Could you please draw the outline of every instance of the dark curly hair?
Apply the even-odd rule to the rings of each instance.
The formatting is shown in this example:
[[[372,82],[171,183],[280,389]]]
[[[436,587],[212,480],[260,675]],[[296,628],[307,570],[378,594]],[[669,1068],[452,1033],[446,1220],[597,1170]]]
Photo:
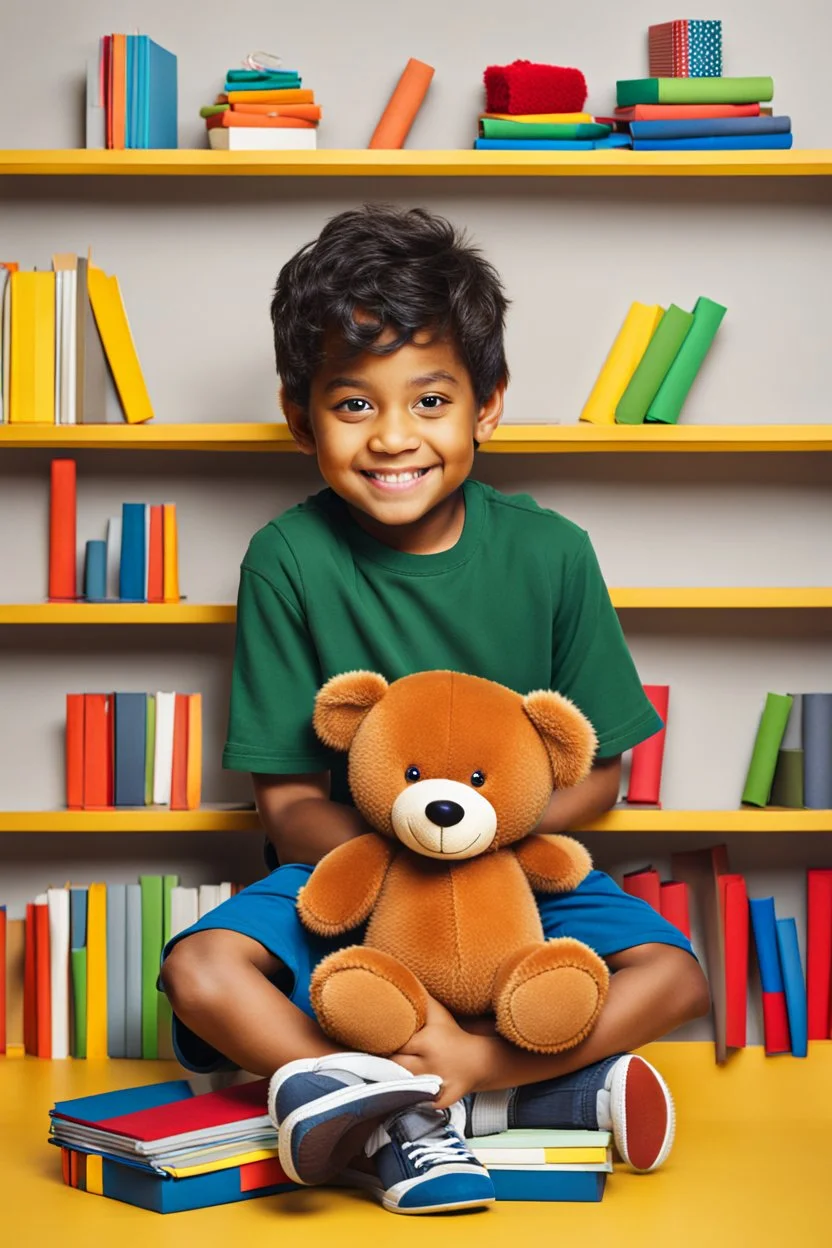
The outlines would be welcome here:
[[[280,269],[271,306],[277,369],[289,400],[307,409],[312,378],[323,361],[325,331],[335,330],[349,349],[389,354],[411,341],[417,332],[428,329],[440,337],[451,337],[468,371],[478,403],[483,403],[508,376],[503,337],[507,301],[498,273],[449,221],[421,208],[401,210],[391,205],[365,205],[330,218],[317,239],[303,247]],[[393,331],[394,337],[382,345],[378,340],[383,331]],[[354,318],[359,309],[363,319]]]

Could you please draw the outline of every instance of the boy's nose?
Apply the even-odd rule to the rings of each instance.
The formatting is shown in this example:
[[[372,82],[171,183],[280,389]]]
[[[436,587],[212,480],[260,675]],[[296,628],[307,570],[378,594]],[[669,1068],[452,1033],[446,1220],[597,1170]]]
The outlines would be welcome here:
[[[395,454],[415,449],[420,445],[420,439],[411,419],[406,416],[390,415],[375,422],[369,444],[369,449],[377,453]]]
[[[444,828],[452,827],[463,820],[465,812],[461,805],[452,801],[431,801],[425,808],[426,816],[435,824]]]

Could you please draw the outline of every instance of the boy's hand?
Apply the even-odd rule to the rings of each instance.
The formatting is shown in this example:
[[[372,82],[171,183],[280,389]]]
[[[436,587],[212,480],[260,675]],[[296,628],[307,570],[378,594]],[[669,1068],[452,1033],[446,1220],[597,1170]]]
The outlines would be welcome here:
[[[444,1006],[430,997],[425,1024],[400,1051],[392,1055],[393,1059],[416,1075],[433,1074],[442,1078],[443,1086],[435,1103],[438,1108],[446,1108],[491,1077],[494,1059],[493,1042],[487,1036],[472,1034],[464,1030]]]

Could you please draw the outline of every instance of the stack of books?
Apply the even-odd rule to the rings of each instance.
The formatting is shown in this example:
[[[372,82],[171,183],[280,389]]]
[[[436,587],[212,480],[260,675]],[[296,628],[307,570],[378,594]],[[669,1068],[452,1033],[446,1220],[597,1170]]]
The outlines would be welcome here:
[[[540,65],[519,61],[507,66],[491,66],[485,71],[486,109],[479,117],[479,136],[474,143],[474,150],[532,151],[537,150],[592,150],[597,148],[630,147],[629,136],[613,133],[613,124],[596,122],[591,115],[582,111],[586,98],[586,82],[580,70],[556,66]]]
[[[174,149],[178,147],[177,58],[145,35],[110,34],[100,38],[98,52],[87,62],[86,109],[86,149]]]
[[[83,810],[128,807],[161,806],[176,810],[194,810],[200,807],[202,774],[202,695],[161,692],[71,693],[66,694],[66,800],[68,809]]]
[[[832,692],[815,692],[783,694],[768,692],[761,716],[742,795],[742,803],[760,807],[831,810],[832,803]]]
[[[498,1201],[544,1201],[597,1202],[602,1199],[607,1176],[613,1169],[610,1132],[605,1131],[541,1130],[509,1130],[493,1135],[474,1138],[468,1141],[470,1149],[490,1172]]]
[[[2,395],[1,422],[23,424],[138,423],[150,420],[154,415],[116,276],[106,274],[87,258],[62,252],[52,257],[52,270],[23,271],[16,262],[0,262],[0,391]]]
[[[580,416],[581,420],[597,424],[677,423],[685,401],[726,312],[726,307],[701,296],[690,313],[672,303],[667,310],[657,305],[632,304]]]
[[[48,889],[25,906],[25,918],[8,918],[6,907],[0,907],[0,981],[5,974],[6,991],[0,995],[0,1052],[12,1057],[27,1055],[45,1058],[172,1058],[170,1009],[166,998],[157,988],[161,952],[169,940],[237,891],[239,886],[226,883],[182,889],[176,875],[142,875],[137,884],[95,884]]]
[[[317,146],[317,129],[323,111],[315,101],[313,91],[302,87],[302,79],[296,71],[280,69],[228,69],[223,91],[218,95],[214,104],[203,107],[199,114],[205,119],[209,146],[215,150],[315,150]]]
[[[622,889],[629,895],[637,897],[648,904],[682,932],[690,941],[691,935],[689,888],[686,882],[673,880],[661,881],[658,870],[650,866],[639,870],[625,873],[622,879]]]

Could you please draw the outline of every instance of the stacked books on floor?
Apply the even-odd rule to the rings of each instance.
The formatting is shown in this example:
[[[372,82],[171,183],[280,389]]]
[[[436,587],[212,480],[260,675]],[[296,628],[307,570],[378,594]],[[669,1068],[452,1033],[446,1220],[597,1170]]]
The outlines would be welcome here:
[[[583,111],[587,93],[586,81],[582,72],[576,69],[517,61],[507,66],[490,66],[485,71],[486,110],[479,117],[479,136],[474,143],[475,150],[533,151],[538,150],[589,150],[614,147],[630,147],[628,135],[613,133],[613,124],[596,122],[591,115]]]
[[[690,313],[672,303],[666,310],[658,305],[632,304],[580,416],[581,420],[597,424],[677,423],[683,406],[726,312],[725,306],[701,296]]]
[[[599,1202],[603,1197],[607,1175],[613,1171],[610,1133],[605,1130],[508,1130],[492,1135],[472,1138],[468,1142],[470,1149],[488,1170],[494,1184],[498,1201],[538,1201]]]
[[[769,692],[762,711],[741,801],[752,806],[828,810],[832,809],[832,693],[822,692],[783,694]]]
[[[145,35],[110,34],[99,39],[98,53],[87,62],[86,105],[86,149],[174,149],[178,147],[177,124],[177,57]]]
[[[25,918],[9,918],[6,907],[0,907],[0,984],[6,983],[0,999],[0,1052],[12,1058],[26,1054],[43,1058],[144,1058],[171,1057],[170,1010],[166,997],[157,988],[160,959],[165,944],[239,889],[230,883],[182,888],[176,875],[142,875],[136,884],[93,883],[86,887],[49,888],[25,906]]]
[[[24,272],[16,262],[0,262],[0,393],[3,399],[0,420],[5,423],[40,424],[141,423],[154,416],[117,280],[92,264],[89,258],[61,252],[52,257],[52,268]]]
[[[105,693],[67,693],[66,698],[66,808],[80,810],[160,806],[179,811],[199,809],[201,798],[202,766],[202,695],[160,691],[156,693],[127,692]]]
[[[302,79],[295,70],[260,68],[231,69],[227,71],[223,91],[217,96],[214,104],[203,107],[199,114],[205,119],[209,146],[215,150],[315,150],[317,146],[317,128],[322,115],[320,106],[315,103],[313,91],[302,87]]]
[[[56,459],[51,464],[48,597],[50,601],[109,601],[167,603],[179,603],[178,541],[176,504],[122,503],[121,514],[107,519],[106,540],[88,540],[85,545],[83,568],[83,589],[79,595],[77,585],[77,473],[75,460]]]

